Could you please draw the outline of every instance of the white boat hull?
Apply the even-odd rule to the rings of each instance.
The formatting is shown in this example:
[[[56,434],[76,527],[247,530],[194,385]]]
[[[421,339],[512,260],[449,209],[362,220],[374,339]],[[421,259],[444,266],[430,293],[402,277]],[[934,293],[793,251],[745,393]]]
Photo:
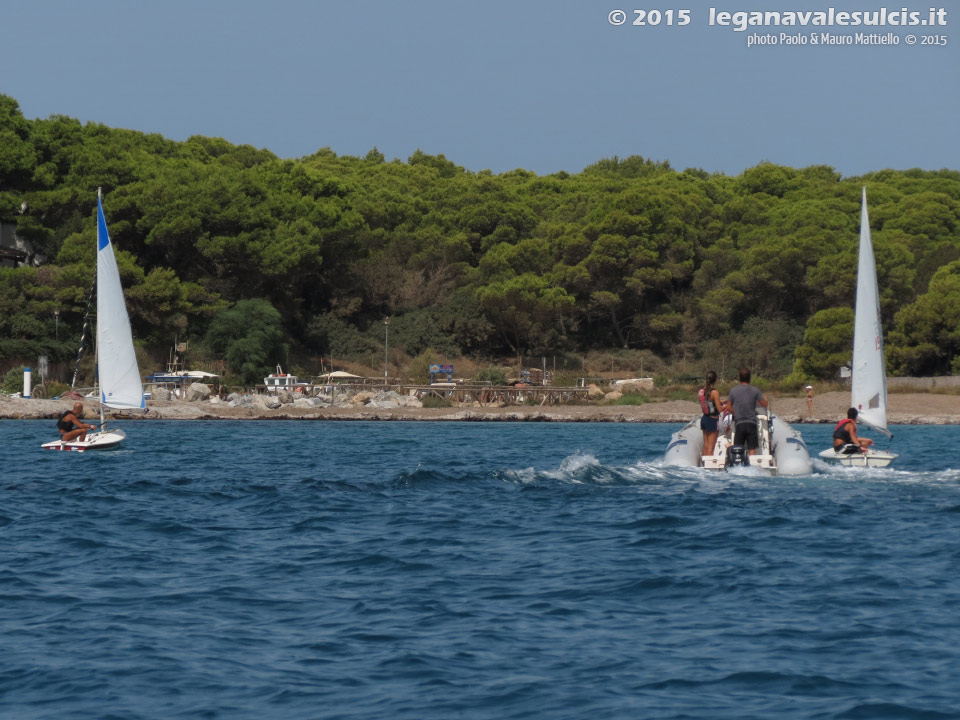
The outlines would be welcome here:
[[[837,453],[831,448],[818,453],[820,458],[829,462],[849,467],[887,467],[899,455],[882,450],[870,449],[865,453],[857,453],[847,454]]]
[[[102,450],[115,448],[123,441],[126,436],[123,430],[113,429],[89,433],[84,441],[75,440],[70,442],[56,441],[49,442],[42,445],[43,449],[78,452],[83,452],[87,450]]]
[[[761,416],[760,429],[760,444],[755,455],[749,455],[750,467],[774,475],[800,475],[811,474],[813,467],[809,452],[800,433],[778,417],[772,416],[769,421],[769,432],[765,420]],[[664,457],[664,465],[683,467],[699,467],[714,470],[725,470],[726,450],[732,443],[732,439],[724,434],[719,435],[714,452],[709,455],[703,455],[703,434],[697,418],[672,435]]]

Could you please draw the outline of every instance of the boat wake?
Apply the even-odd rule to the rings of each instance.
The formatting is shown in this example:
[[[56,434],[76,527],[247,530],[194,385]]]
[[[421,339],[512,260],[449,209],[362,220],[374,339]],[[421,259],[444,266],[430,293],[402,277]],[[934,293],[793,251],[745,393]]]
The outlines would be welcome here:
[[[592,454],[578,452],[565,458],[556,469],[549,470],[533,468],[497,470],[493,475],[502,481],[522,485],[546,485],[560,483],[574,485],[615,486],[625,486],[643,484],[661,484],[668,480],[669,476],[662,465],[653,463],[639,463],[633,466],[612,466],[603,464]]]
[[[695,468],[666,465],[661,457],[652,462],[640,461],[632,465],[620,466],[604,465],[593,454],[577,453],[564,459],[555,470],[528,468],[516,470],[498,470],[493,475],[499,480],[520,485],[541,485],[560,484],[605,487],[626,486],[641,487],[662,492],[685,492],[691,489],[696,489],[702,492],[718,492],[736,482],[742,483],[744,478],[753,478],[754,474],[748,471],[738,476]],[[766,477],[765,473],[757,472],[756,477]]]
[[[394,475],[389,484],[394,487],[415,488],[425,490],[464,490],[494,481],[521,488],[578,487],[635,487],[659,494],[694,492],[709,494],[721,493],[733,489],[812,486],[869,484],[960,485],[960,469],[923,472],[911,472],[889,468],[869,468],[840,466],[814,458],[812,473],[801,476],[771,476],[769,472],[757,467],[739,466],[720,471],[666,464],[663,458],[626,465],[605,464],[592,453],[579,451],[566,457],[554,468],[533,467],[517,468],[438,468],[422,465],[413,470]]]
[[[894,466],[882,467],[856,467],[844,466],[818,459],[814,463],[815,472],[831,478],[848,482],[880,482],[906,484],[933,484],[940,485],[960,482],[960,469],[949,469],[934,471],[909,471]]]
[[[725,469],[729,476],[757,478],[770,477],[770,473],[762,468],[750,466],[735,466]]]
[[[701,479],[699,474],[686,472],[681,469],[664,467],[661,462],[642,462],[629,466],[619,466],[605,465],[592,454],[578,452],[563,459],[557,468],[494,468],[487,470],[460,471],[419,466],[413,471],[401,473],[393,477],[391,484],[395,486],[424,488],[457,486],[461,487],[475,483],[492,480],[522,487],[563,485],[602,486],[663,485],[677,482]]]

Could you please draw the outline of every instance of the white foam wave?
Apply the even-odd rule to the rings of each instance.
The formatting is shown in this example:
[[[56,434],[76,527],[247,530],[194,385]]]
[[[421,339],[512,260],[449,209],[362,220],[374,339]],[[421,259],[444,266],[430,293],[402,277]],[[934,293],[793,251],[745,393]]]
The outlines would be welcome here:
[[[875,467],[854,467],[838,465],[821,460],[815,458],[814,463],[815,472],[823,476],[844,482],[855,483],[879,483],[921,485],[948,485],[960,482],[960,469],[949,468],[942,470],[914,471],[893,465],[881,468]]]
[[[531,484],[541,480],[558,480],[581,484],[581,477],[596,468],[602,467],[597,458],[591,454],[586,454],[578,452],[563,459],[556,470],[542,470],[532,467],[516,470],[509,470],[505,472],[505,477],[521,484]]]
[[[557,473],[576,473],[587,468],[601,467],[601,464],[595,456],[591,454],[584,454],[579,451],[573,455],[564,458],[561,462]]]
[[[754,478],[765,478],[771,476],[770,472],[766,471],[759,467],[749,466],[734,466],[726,469],[727,473],[732,476]]]

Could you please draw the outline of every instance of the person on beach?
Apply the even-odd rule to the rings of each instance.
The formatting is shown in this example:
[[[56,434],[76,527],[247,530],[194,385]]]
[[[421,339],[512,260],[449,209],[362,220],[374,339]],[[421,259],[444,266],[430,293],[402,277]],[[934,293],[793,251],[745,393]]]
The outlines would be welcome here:
[[[812,385],[807,385],[805,389],[808,408],[808,417],[812,417],[812,411],[814,392]]]
[[[833,434],[834,451],[843,454],[865,453],[873,443],[871,439],[858,437],[856,431],[856,420],[859,411],[855,408],[848,408],[847,417],[838,422]]]
[[[703,450],[703,455],[713,455],[719,431],[719,419],[722,412],[726,409],[726,405],[721,398],[714,386],[718,378],[714,371],[707,371],[705,378],[705,385],[698,391],[698,399],[703,413],[700,424],[704,439]]]
[[[728,403],[733,409],[735,428],[733,445],[745,445],[749,455],[755,455],[759,444],[756,409],[757,405],[768,408],[768,401],[762,392],[750,383],[751,377],[751,372],[748,368],[744,367],[739,370],[739,378],[740,384],[731,389],[728,396]]]
[[[62,442],[70,442],[77,439],[84,442],[88,430],[94,429],[94,426],[82,422],[80,419],[84,407],[79,402],[74,404],[72,410],[63,412],[57,422],[58,430],[60,434]]]

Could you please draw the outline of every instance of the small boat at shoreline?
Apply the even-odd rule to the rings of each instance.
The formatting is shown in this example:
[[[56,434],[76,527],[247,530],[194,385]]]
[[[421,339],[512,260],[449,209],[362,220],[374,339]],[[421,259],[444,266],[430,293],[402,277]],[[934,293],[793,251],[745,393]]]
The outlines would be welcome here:
[[[311,387],[309,383],[299,381],[298,377],[295,375],[284,373],[280,365],[276,365],[276,373],[272,373],[264,378],[264,385],[267,393],[271,393],[275,394],[285,390],[291,392],[307,393]]]

